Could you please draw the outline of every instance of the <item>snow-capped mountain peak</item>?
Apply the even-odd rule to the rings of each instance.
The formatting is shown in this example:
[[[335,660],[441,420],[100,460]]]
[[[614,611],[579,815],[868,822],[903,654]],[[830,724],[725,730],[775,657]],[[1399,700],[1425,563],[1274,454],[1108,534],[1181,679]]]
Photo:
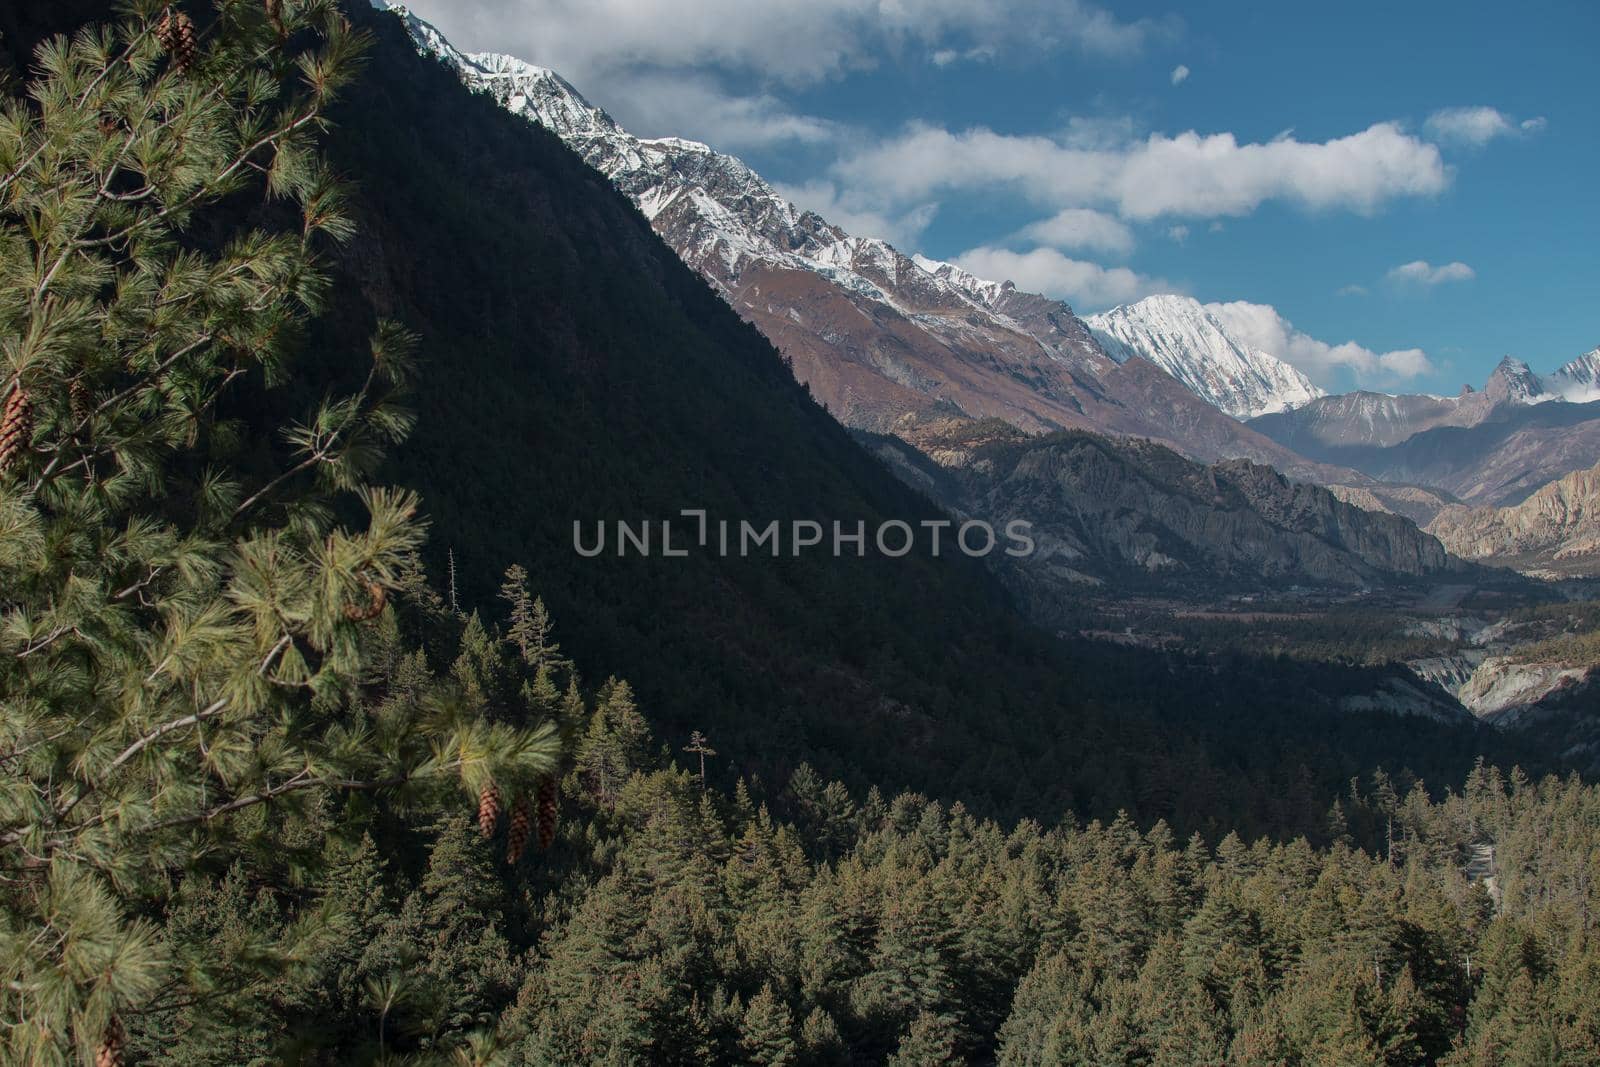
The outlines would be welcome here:
[[[400,14],[418,47],[450,63],[469,86],[492,96],[506,108],[553,131],[627,194],[688,262],[726,292],[747,267],[760,263],[818,273],[849,291],[902,310],[893,291],[910,289],[921,302],[989,309],[1006,287],[978,279],[951,265],[908,258],[880,239],[853,236],[787,200],[747,165],[700,142],[677,137],[639,138],[629,133],[555,72],[508,56],[489,53],[467,54],[456,49],[434,28],[399,3],[371,0],[374,6]]]
[[[463,53],[399,4],[371,0],[401,16],[419,50],[447,62],[469,88],[491,96],[507,110],[552,131],[633,201],[666,243],[790,358],[796,374],[849,425],[888,430],[904,415],[998,417],[1030,430],[1085,428],[1166,440],[1202,458],[1248,454],[1269,462],[1301,463],[1217,412],[1240,416],[1282,409],[1318,394],[1291,368],[1222,340],[1211,343],[1230,360],[1221,368],[1205,366],[1201,347],[1191,362],[1156,363],[1178,373],[1156,374],[1109,359],[1085,323],[1061,300],[1021,291],[1010,282],[983,280],[953,264],[905,255],[883,240],[851,234],[789,201],[743,162],[701,143],[676,137],[639,138],[624,129],[554,72],[507,56]]]
[[[1557,398],[1527,363],[1507,354],[1493,371],[1484,391],[1496,402],[1506,402],[1523,405],[1540,403]]]
[[[1569,402],[1584,403],[1600,400],[1600,348],[1596,348],[1563,366],[1545,380],[1545,387]]]
[[[1108,355],[1122,363],[1137,354],[1157,364],[1199,395],[1240,420],[1304,405],[1324,394],[1306,376],[1275,355],[1258,350],[1233,337],[1222,323],[1195,299],[1175,294],[1162,294],[1091,317],[1086,321]]]

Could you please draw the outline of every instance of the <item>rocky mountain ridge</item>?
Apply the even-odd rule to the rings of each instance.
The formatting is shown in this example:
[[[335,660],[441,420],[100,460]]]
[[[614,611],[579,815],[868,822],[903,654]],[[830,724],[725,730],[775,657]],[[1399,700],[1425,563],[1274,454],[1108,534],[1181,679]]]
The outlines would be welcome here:
[[[1457,506],[1446,508],[1428,526],[1428,531],[1438,537],[1452,552],[1464,558],[1518,557],[1527,562],[1578,564],[1587,556],[1600,563],[1600,464],[1571,473],[1539,489],[1519,504],[1498,508],[1468,508]]]
[[[1353,469],[1378,482],[1416,487],[1442,494],[1443,502],[1496,507],[1517,504],[1551,481],[1600,462],[1600,400],[1588,399],[1600,357],[1591,352],[1547,376],[1536,375],[1522,360],[1503,359],[1482,390],[1464,389],[1459,396],[1391,395],[1364,392],[1318,398],[1302,407],[1255,418],[1249,424],[1298,454],[1323,463]],[[1434,516],[1418,512],[1412,516],[1425,524]]]
[[[1346,504],[1326,489],[1290,480],[1271,468],[1241,459],[1203,466],[1149,441],[1111,439],[1073,431],[1030,438],[1001,423],[946,419],[902,428],[898,436],[872,439],[873,448],[903,479],[958,515],[982,518],[998,528],[1016,519],[1031,523],[1036,551],[1014,566],[1029,599],[1045,615],[1051,598],[1069,598],[1073,590],[1104,585],[1213,594],[1301,585],[1353,589],[1450,573],[1460,568],[1439,543],[1406,519]]]
[[[1315,397],[1305,403],[1251,418],[1251,424],[1282,444],[1314,454],[1330,454],[1342,448],[1395,446],[1427,430],[1445,426],[1471,428],[1504,413],[1503,409],[1529,408],[1549,403],[1583,405],[1600,400],[1600,348],[1568,362],[1550,375],[1537,375],[1526,362],[1510,356],[1503,357],[1481,390],[1466,386],[1454,397],[1425,394],[1391,394],[1363,391]]]
[[[1111,359],[1067,303],[976,277],[950,264],[904,255],[882,239],[857,237],[790,202],[741,161],[701,143],[673,137],[649,139],[632,136],[552,71],[501,55],[461,53],[401,5],[388,5],[405,20],[419,48],[449,64],[468,85],[557,134],[634,201],[659,235],[786,355],[797,377],[847,426],[890,432],[903,416],[1001,418],[1033,433],[1077,429],[1154,439],[1205,462],[1244,457],[1314,481],[1362,483],[1361,475],[1308,461],[1240,423],[1145,358]]]

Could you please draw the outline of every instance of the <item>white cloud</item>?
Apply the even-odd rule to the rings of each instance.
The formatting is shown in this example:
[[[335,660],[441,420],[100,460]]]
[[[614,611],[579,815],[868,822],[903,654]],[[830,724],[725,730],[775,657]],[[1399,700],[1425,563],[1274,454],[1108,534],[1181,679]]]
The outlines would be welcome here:
[[[1177,31],[1174,20],[1124,21],[1088,0],[809,0],[805,3],[751,2],[747,0],[697,0],[689,11],[682,4],[650,0],[406,0],[416,14],[437,24],[459,48],[508,52],[555,69],[592,92],[610,71],[646,68],[753,73],[784,84],[808,84],[872,65],[912,44],[932,54],[978,50],[1045,53],[1068,50],[1103,55],[1136,54],[1152,38],[1171,38]]]
[[[1430,287],[1445,283],[1473,280],[1476,272],[1464,262],[1456,261],[1436,267],[1424,260],[1415,260],[1390,269],[1385,276],[1392,282],[1399,284],[1418,285]]]
[[[717,82],[700,75],[653,72],[620,75],[610,83],[621,106],[612,112],[627,129],[641,136],[678,136],[701,140],[727,151],[785,143],[818,143],[832,140],[842,132],[838,124],[822,118],[794,113],[772,95],[738,96],[725,94]]]
[[[1336,291],[1336,295],[1343,296],[1363,296],[1368,295],[1368,291],[1366,287],[1358,284],[1350,284],[1340,288]]]
[[[1031,224],[1020,231],[1017,236],[1040,244],[1063,248],[1097,249],[1102,251],[1125,254],[1134,248],[1134,237],[1129,227],[1110,215],[1087,208],[1067,208],[1051,217]]]
[[[1378,353],[1353,341],[1330,344],[1299,331],[1272,306],[1242,301],[1206,304],[1206,308],[1236,338],[1251,346],[1284,359],[1323,386],[1335,385],[1342,373],[1352,374],[1358,382],[1381,383],[1404,381],[1431,373],[1435,369],[1422,349],[1405,349]]]
[[[1172,70],[1170,77],[1171,85],[1176,86],[1187,80],[1191,73],[1190,69],[1186,65],[1180,64]]]
[[[1496,108],[1484,106],[1442,108],[1429,115],[1424,124],[1427,131],[1440,141],[1476,147],[1480,147],[1499,137],[1537,133],[1545,127],[1547,121],[1542,117],[1535,117],[1518,122]]]
[[[964,50],[948,49],[940,49],[933,52],[929,58],[936,66],[943,67],[948,66],[958,61],[987,62],[997,58],[998,49],[990,45],[979,45]]]
[[[955,257],[955,263],[978,277],[1013,282],[1022,290],[1044,294],[1065,300],[1082,310],[1096,310],[1136,300],[1156,292],[1172,292],[1171,284],[1122,267],[1108,268],[1095,263],[1070,258],[1055,249],[1042,248],[1021,252],[981,245]]]
[[[933,203],[920,204],[896,213],[888,213],[876,210],[849,191],[841,189],[825,179],[795,185],[776,184],[774,188],[783,196],[803,209],[812,211],[854,236],[880,238],[903,250],[915,249],[922,233],[931,224],[939,206]]]
[[[1185,243],[1190,233],[1189,227],[1180,224],[1169,227],[1166,232],[1168,238],[1176,243],[1181,244]]]
[[[845,182],[893,202],[924,200],[942,191],[1013,187],[1035,202],[1058,208],[1109,205],[1125,218],[1143,220],[1166,215],[1243,216],[1271,199],[1315,209],[1344,208],[1369,213],[1394,197],[1434,195],[1448,186],[1451,177],[1435,145],[1419,140],[1392,123],[1379,123],[1355,134],[1321,143],[1282,137],[1266,143],[1239,143],[1231,132],[1205,135],[1194,132],[1117,138],[1115,126],[1101,122],[1085,130],[1071,128],[1061,137],[1004,135],[981,127],[957,133],[929,125],[913,125],[898,137],[837,163],[835,172]]]

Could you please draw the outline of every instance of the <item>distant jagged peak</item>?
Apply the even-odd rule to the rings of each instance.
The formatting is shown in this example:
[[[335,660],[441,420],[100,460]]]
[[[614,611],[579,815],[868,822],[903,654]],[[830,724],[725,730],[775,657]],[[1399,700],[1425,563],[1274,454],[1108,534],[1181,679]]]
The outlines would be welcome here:
[[[1491,374],[1484,391],[1493,401],[1525,404],[1542,402],[1555,398],[1553,394],[1549,393],[1541,379],[1525,361],[1510,355],[1505,355]]]
[[[1551,374],[1544,376],[1537,375],[1525,361],[1509,355],[1505,356],[1494,370],[1484,391],[1497,403],[1535,404],[1557,401],[1587,403],[1600,400],[1600,347],[1569,362]]]
[[[1547,386],[1567,401],[1585,403],[1600,400],[1600,346],[1567,363],[1547,379]]]

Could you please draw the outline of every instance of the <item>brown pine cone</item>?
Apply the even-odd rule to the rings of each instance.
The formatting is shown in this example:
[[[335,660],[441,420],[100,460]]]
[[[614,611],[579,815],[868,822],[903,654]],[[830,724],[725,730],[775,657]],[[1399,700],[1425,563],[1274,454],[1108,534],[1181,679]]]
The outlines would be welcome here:
[[[557,781],[552,777],[547,777],[540,782],[537,793],[537,821],[538,841],[541,849],[549,849],[555,841],[559,817],[559,790]]]
[[[479,827],[483,838],[487,840],[493,836],[503,807],[502,795],[498,787],[491,782],[481,790],[479,799],[478,816]]]
[[[124,1060],[125,1034],[122,1024],[117,1016],[112,1016],[106,1027],[95,1057],[95,1067],[122,1067]]]
[[[197,54],[197,45],[192,21],[183,11],[174,12],[169,9],[157,25],[155,32],[159,41],[172,58],[174,66],[180,73],[185,72],[192,66]]]
[[[19,384],[11,393],[5,405],[3,416],[0,416],[0,474],[10,469],[28,445],[32,431],[32,402],[27,390]]]
[[[370,604],[364,607],[353,604],[345,604],[344,611],[346,619],[353,622],[369,621],[382,613],[386,604],[387,593],[384,587],[376,581],[368,581],[366,586]]]
[[[514,865],[519,861],[525,850],[533,829],[534,813],[526,797],[519,797],[513,806],[509,822],[507,845],[507,862]]]
[[[81,423],[87,418],[91,411],[91,397],[88,389],[81,378],[73,378],[68,386],[69,404],[72,416],[75,422]]]

